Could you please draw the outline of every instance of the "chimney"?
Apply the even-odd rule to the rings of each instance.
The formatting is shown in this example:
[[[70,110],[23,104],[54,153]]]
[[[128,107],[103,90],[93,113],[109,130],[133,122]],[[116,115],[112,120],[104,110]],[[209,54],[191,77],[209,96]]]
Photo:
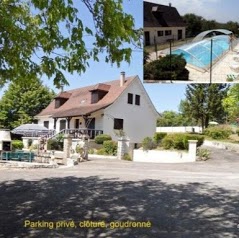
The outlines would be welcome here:
[[[125,81],[125,72],[121,72],[120,77],[120,87],[122,87],[124,85]]]
[[[64,90],[64,84],[62,82],[60,85],[60,92],[63,92]]]
[[[169,3],[169,7],[173,6],[172,5],[172,3]]]

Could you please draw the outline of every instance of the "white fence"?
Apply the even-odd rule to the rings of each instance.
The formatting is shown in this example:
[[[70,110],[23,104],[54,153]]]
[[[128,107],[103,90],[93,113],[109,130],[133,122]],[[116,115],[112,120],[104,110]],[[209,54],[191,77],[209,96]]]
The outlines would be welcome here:
[[[156,128],[156,132],[160,132],[173,133],[187,133],[189,132],[202,133],[202,127],[196,126],[183,126],[185,127],[181,126],[183,127],[158,127]]]

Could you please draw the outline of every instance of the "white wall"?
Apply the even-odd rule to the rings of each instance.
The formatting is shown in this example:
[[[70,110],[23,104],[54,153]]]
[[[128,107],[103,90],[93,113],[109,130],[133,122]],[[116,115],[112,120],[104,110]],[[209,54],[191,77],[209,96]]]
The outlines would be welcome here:
[[[47,128],[53,130],[54,128],[54,119],[49,117],[40,117],[42,118],[38,119],[38,124],[42,126],[44,126],[44,121],[49,121],[49,128]]]
[[[173,133],[180,133],[193,132],[193,131],[197,133],[202,133],[202,127],[196,126],[186,126],[184,127],[158,127],[156,128],[156,132],[160,132]]]
[[[124,126],[123,130],[128,138],[129,138],[131,143],[141,143],[143,139],[147,136],[152,136],[155,132],[156,122],[158,115],[152,106],[150,99],[148,97],[146,92],[140,82],[139,79],[135,79],[124,91],[121,95],[112,105],[105,109],[103,122],[104,124],[104,133],[109,134],[113,137],[114,140],[117,140],[113,129],[114,123],[114,118],[124,119]],[[128,97],[128,93],[132,93],[134,95],[133,100],[133,104],[128,104],[127,101]],[[135,105],[135,94],[140,95],[140,106]]]
[[[83,118],[81,117],[73,117],[70,122],[70,128],[74,128],[75,130],[75,120],[78,119],[79,119],[79,128],[85,128],[85,124]],[[57,125],[59,129],[59,122],[60,120],[59,118],[57,122],[58,124],[58,125]]]
[[[182,39],[185,39],[186,32],[186,28],[184,27],[145,27],[144,30],[144,32],[148,31],[150,35],[150,45],[153,45],[154,43],[154,36],[157,44],[161,43],[165,43],[168,39],[172,39],[173,38],[174,40],[178,40],[178,30],[182,30]],[[167,30],[172,30],[172,34],[168,36],[165,36],[165,31]],[[158,36],[158,31],[164,31],[164,36]]]
[[[187,152],[173,151],[160,151],[154,150],[144,151],[140,149],[136,150],[134,150],[133,155],[133,161],[136,162],[140,162],[159,163],[181,163],[190,162],[194,162],[196,161],[192,159]]]

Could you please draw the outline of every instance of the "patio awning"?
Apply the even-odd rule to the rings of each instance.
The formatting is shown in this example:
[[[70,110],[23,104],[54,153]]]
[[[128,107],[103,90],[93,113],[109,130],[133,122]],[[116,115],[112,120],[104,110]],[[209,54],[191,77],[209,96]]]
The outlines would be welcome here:
[[[43,126],[36,124],[24,124],[22,125],[17,127],[11,131],[13,134],[17,134],[25,136],[29,136],[36,137],[46,134],[48,134],[51,130]]]

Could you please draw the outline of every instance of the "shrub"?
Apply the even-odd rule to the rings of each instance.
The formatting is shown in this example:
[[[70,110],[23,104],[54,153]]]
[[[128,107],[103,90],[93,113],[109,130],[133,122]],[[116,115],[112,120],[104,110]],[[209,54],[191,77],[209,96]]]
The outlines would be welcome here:
[[[185,134],[185,143],[184,141],[185,145],[185,148],[188,149],[188,140],[198,140],[197,145],[197,147],[201,146],[203,144],[204,140],[205,139],[203,135],[191,134]]]
[[[95,152],[93,148],[90,148],[88,152],[88,154],[94,154]]]
[[[170,55],[165,56],[161,58],[161,59],[153,61],[144,65],[144,79],[149,80],[169,80],[171,77],[171,70],[172,72],[172,80],[188,80],[189,75],[189,71],[185,68],[186,64],[186,60],[181,56],[183,55],[171,55],[171,67],[170,64]]]
[[[164,137],[162,141],[162,145],[164,149],[173,149],[184,150],[188,149],[188,140],[198,140],[197,145],[198,146],[202,145],[204,140],[204,137],[201,135],[190,134],[178,133],[172,133],[174,134],[169,134]]]
[[[111,140],[112,139],[110,135],[104,134],[102,134],[95,137],[95,143],[98,144],[103,144],[104,141]]]
[[[103,144],[103,149],[104,149],[106,154],[109,155],[116,155],[117,153],[117,143],[115,141],[109,140],[108,141],[104,141]]]
[[[106,153],[104,149],[105,148],[100,148],[102,149],[97,150],[97,155],[106,155]]]
[[[151,137],[147,137],[145,138],[144,138],[142,142],[142,146],[144,151],[155,149],[157,146],[156,144]]]
[[[111,140],[107,140],[109,141],[104,141],[103,144],[103,148],[102,148],[98,150],[97,149],[97,154],[100,155],[116,155],[117,153],[117,143]]]
[[[237,128],[236,133],[239,137],[239,129],[238,130]]]
[[[170,134],[166,136],[165,136],[162,141],[162,145],[164,149],[169,149],[174,147],[174,141],[173,136],[174,135]]]
[[[132,160],[131,156],[127,153],[125,153],[123,157],[123,160],[129,161],[133,161]]]
[[[164,132],[157,132],[155,133],[153,138],[155,143],[158,144],[162,141],[162,139],[168,134]]]
[[[22,150],[24,146],[22,141],[20,140],[12,140],[12,150]]]
[[[230,127],[226,126],[213,126],[215,127],[210,127],[204,130],[204,134],[212,138],[213,139],[227,139],[232,133],[232,129]]]
[[[198,149],[197,150],[197,156],[199,160],[203,160],[204,161],[209,159],[210,158],[210,154],[209,150],[201,148],[200,148]]]
[[[57,150],[62,151],[63,149],[63,142],[61,142],[55,139],[49,139],[47,142],[47,149],[50,150]]]

